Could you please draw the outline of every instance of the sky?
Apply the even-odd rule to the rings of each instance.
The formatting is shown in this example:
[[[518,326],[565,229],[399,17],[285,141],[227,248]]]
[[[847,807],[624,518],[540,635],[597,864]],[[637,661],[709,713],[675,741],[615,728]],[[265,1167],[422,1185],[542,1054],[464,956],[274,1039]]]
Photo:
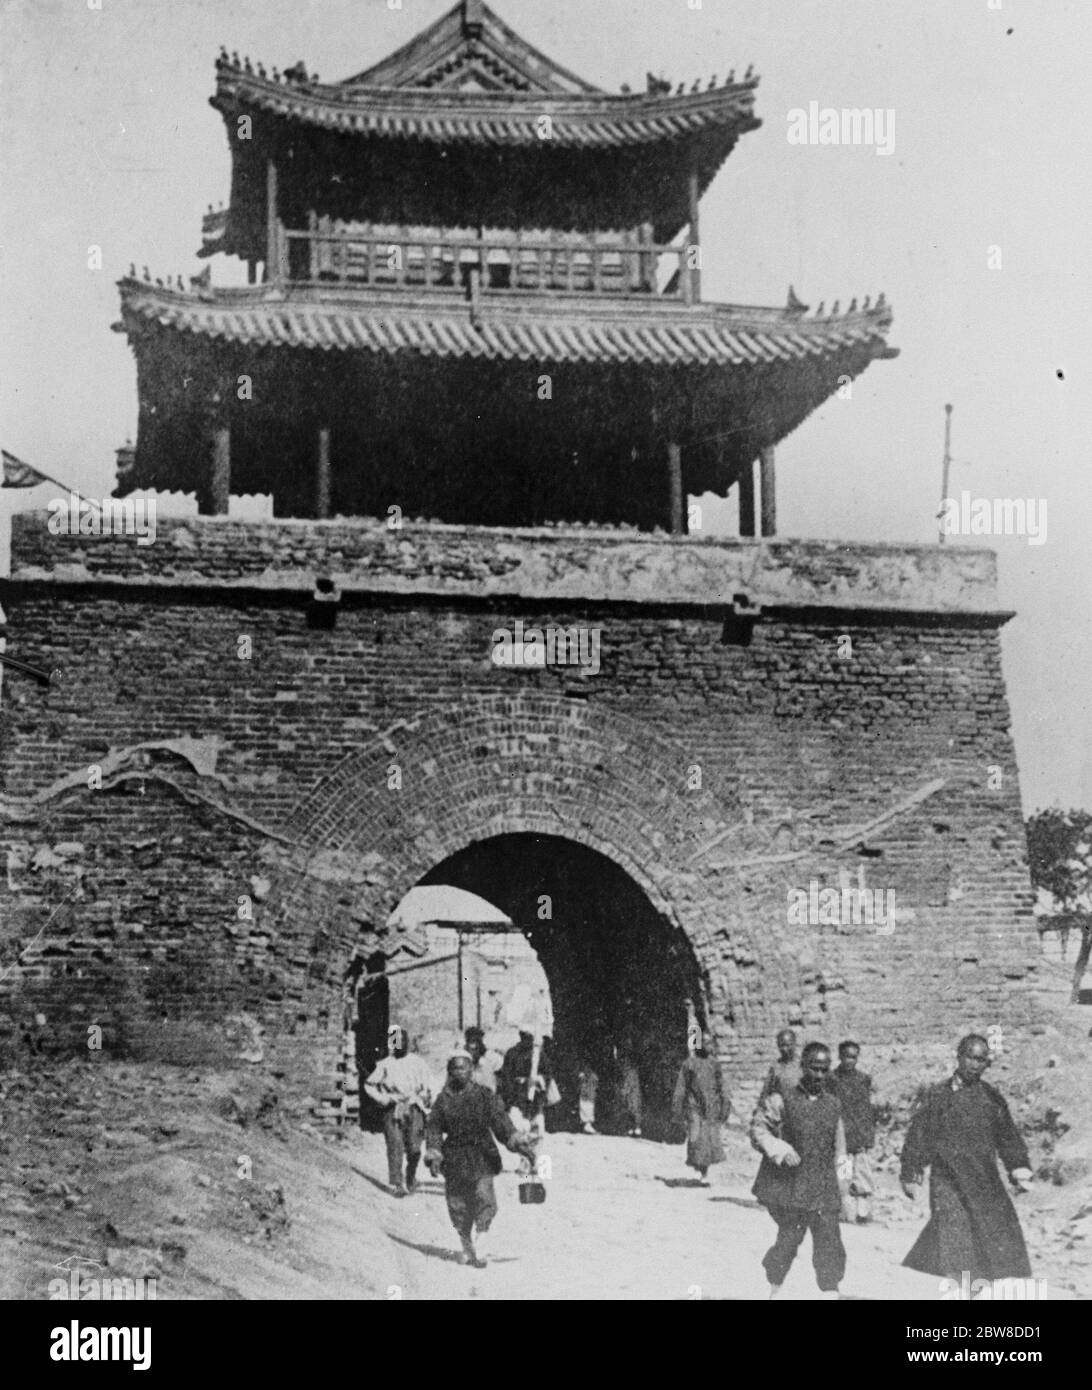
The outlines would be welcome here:
[[[779,533],[786,537],[929,543],[937,536],[945,403],[954,404],[951,496],[1031,499],[1048,510],[1045,544],[1014,536],[965,540],[998,550],[1001,606],[1017,612],[1001,637],[1025,807],[1092,805],[1092,502],[1086,478],[1092,434],[1092,341],[1084,323],[1092,300],[1091,6],[1080,0],[700,0],[513,0],[492,0],[502,19],[564,65],[608,90],[643,89],[648,70],[688,85],[755,64],[760,130],[743,137],[702,202],[703,297],[740,304],[783,304],[790,284],[807,304],[887,293],[899,359],[872,365],[845,400],[833,399],[778,448]],[[228,198],[229,154],[222,118],[208,106],[219,44],[282,69],[301,58],[325,80],[340,80],[385,56],[451,7],[441,0],[293,0],[0,0],[0,312],[0,441],[17,456],[97,498],[113,488],[114,450],[136,430],[135,366],[124,338],[109,331],[119,312],[115,283],[132,262],[165,277],[198,273],[201,213]],[[811,104],[894,113],[894,148],[790,143],[791,113]],[[734,527],[733,507],[708,506],[705,531]],[[5,504],[42,507],[54,489],[4,494]],[[90,246],[102,247],[102,269],[88,268]],[[214,280],[236,279],[216,258]]]

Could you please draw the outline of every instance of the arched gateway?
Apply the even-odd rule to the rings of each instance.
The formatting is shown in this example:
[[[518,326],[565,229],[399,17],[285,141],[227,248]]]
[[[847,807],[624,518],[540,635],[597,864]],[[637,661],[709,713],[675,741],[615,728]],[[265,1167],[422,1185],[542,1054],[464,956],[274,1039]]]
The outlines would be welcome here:
[[[278,875],[262,910],[287,952],[309,952],[310,1013],[324,1013],[317,995],[339,990],[350,959],[398,949],[384,924],[410,887],[443,882],[488,897],[528,934],[544,965],[554,1001],[556,1043],[570,1055],[594,1056],[616,1045],[641,1051],[663,1097],[667,1075],[686,1050],[687,999],[718,1049],[731,1052],[736,1020],[749,1010],[747,992],[732,959],[756,960],[750,934],[716,876],[696,872],[692,861],[730,814],[709,792],[696,787],[686,749],[625,714],[598,709],[583,700],[524,692],[457,703],[393,728],[347,758],[312,789],[290,819],[286,833],[299,849]]]

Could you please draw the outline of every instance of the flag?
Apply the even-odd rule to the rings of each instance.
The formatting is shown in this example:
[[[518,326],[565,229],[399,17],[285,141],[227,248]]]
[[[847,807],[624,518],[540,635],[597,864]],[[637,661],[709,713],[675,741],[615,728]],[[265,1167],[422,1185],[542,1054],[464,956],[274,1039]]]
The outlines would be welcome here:
[[[3,463],[3,479],[2,486],[6,488],[26,488],[33,487],[52,480],[17,458],[5,449],[2,453]]]

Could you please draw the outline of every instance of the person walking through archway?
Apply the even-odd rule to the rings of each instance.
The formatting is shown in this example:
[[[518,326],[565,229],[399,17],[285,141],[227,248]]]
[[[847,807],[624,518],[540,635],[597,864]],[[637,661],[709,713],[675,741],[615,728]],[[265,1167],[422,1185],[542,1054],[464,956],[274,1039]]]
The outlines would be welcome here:
[[[537,1040],[532,1032],[521,1029],[518,1042],[506,1052],[498,1077],[498,1091],[516,1128],[540,1136],[545,1133],[545,1107],[557,1092],[550,1049],[546,1039]]]
[[[578,1075],[579,1094],[578,1101],[578,1115],[582,1133],[592,1135],[599,1133],[595,1128],[597,1099],[599,1084],[598,1074],[590,1062],[584,1065]]]
[[[700,1182],[705,1183],[710,1166],[725,1161],[719,1128],[727,1119],[730,1109],[719,1064],[709,1055],[703,1041],[698,1037],[695,1050],[682,1064],[675,1087],[673,1105],[675,1116],[685,1124],[687,1135],[686,1164],[698,1171]]]
[[[473,1060],[462,1047],[452,1050],[447,1063],[447,1081],[426,1121],[426,1164],[434,1177],[443,1175],[449,1217],[461,1240],[462,1262],[479,1268],[485,1266],[484,1239],[498,1211],[493,1179],[503,1170],[496,1140],[533,1162],[535,1154],[535,1140],[518,1133],[498,1096],[472,1080]]]
[[[414,1191],[425,1128],[425,1117],[432,1103],[436,1083],[425,1061],[418,1054],[409,1052],[409,1037],[401,1026],[393,1024],[388,1033],[389,1055],[378,1064],[365,1083],[366,1094],[382,1111],[388,1166],[389,1185],[394,1196],[403,1197]]]
[[[643,1106],[643,1097],[640,1076],[636,1060],[631,1050],[626,1046],[616,1052],[619,1077],[619,1104],[622,1123],[629,1137],[642,1137]]]
[[[501,1055],[487,1046],[483,1029],[477,1026],[471,1026],[464,1031],[465,1047],[471,1058],[473,1065],[473,1080],[478,1084],[493,1092],[497,1091],[498,1075],[503,1063]]]

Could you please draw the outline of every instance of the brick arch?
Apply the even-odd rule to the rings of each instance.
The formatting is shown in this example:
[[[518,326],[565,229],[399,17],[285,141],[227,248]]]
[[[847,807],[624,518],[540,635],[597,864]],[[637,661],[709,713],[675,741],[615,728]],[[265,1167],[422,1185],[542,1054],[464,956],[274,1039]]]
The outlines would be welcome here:
[[[474,842],[519,831],[575,840],[615,863],[639,885],[655,908],[690,944],[706,989],[705,1007],[714,1031],[722,1035],[752,1009],[755,1001],[725,981],[721,967],[731,942],[731,954],[753,962],[757,954],[735,906],[734,885],[698,872],[688,860],[738,813],[707,791],[687,791],[687,750],[624,713],[603,710],[579,700],[524,692],[456,703],[393,727],[349,755],[301,800],[285,830],[299,848],[278,876],[267,908],[283,930],[308,922],[311,986],[332,988],[361,938],[379,932],[402,897],[432,868]],[[396,768],[402,789],[388,787]]]

